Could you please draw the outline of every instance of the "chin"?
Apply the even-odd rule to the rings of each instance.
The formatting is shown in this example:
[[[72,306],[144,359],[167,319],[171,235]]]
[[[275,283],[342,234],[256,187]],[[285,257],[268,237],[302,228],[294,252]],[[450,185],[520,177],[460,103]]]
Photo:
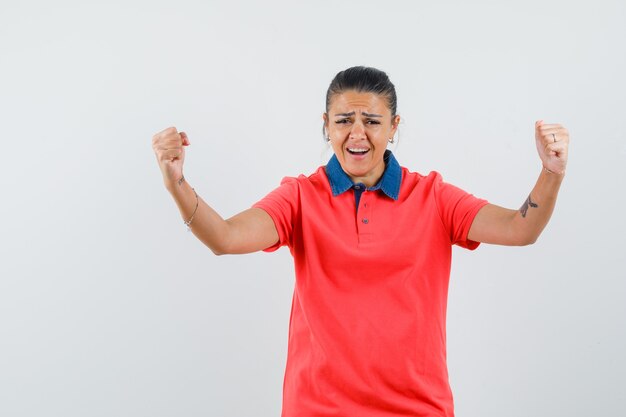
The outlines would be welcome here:
[[[347,174],[352,177],[364,177],[367,175],[368,171],[363,171],[347,170],[344,169]]]

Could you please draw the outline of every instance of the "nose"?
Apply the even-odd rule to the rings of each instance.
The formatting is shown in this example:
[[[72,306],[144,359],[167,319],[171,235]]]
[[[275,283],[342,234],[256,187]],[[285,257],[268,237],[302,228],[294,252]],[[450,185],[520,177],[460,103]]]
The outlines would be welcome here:
[[[364,126],[361,121],[356,121],[353,125],[349,135],[350,139],[358,140],[366,138]]]

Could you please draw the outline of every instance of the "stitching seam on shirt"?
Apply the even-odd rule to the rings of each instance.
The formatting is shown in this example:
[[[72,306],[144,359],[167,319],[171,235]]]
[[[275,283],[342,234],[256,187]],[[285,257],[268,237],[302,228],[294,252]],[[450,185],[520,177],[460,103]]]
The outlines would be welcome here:
[[[435,188],[440,184],[439,182],[435,182],[433,185],[433,193],[438,215],[442,226],[444,230],[445,231],[446,231],[451,244],[452,244],[451,234],[447,227],[446,226],[442,216],[441,210],[439,206],[439,203],[437,197]],[[435,174],[437,180],[438,173]]]

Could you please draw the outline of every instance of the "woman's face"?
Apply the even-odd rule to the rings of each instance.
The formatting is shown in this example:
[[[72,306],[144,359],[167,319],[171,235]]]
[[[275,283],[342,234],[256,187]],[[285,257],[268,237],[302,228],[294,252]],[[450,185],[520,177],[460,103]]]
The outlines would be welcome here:
[[[382,175],[385,167],[383,157],[389,140],[394,136],[400,117],[396,115],[393,120],[385,98],[374,93],[367,93],[352,91],[347,91],[332,97],[328,112],[323,115],[325,126],[334,152],[343,169],[355,183],[361,182],[370,187],[376,184]]]

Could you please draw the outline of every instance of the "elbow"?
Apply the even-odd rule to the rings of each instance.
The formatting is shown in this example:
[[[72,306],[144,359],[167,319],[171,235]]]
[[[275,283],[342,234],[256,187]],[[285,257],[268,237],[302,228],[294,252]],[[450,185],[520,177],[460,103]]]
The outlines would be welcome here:
[[[224,245],[220,245],[214,244],[215,243],[210,244],[207,242],[205,242],[205,245],[211,250],[213,254],[217,256],[221,256],[230,253]]]
[[[224,239],[205,238],[201,241],[211,250],[214,255],[219,256],[232,253],[229,247],[228,242]]]
[[[529,236],[525,236],[518,242],[518,246],[528,246],[533,244],[536,243],[537,239],[538,239],[539,235],[527,235]]]
[[[229,254],[233,254],[232,246],[230,236],[229,222],[228,220],[224,222],[227,226],[227,228],[214,234],[212,239],[210,243],[207,242],[207,246],[210,248],[214,255],[219,256]]]
[[[221,256],[229,253],[225,248],[216,246],[210,246],[210,248],[214,255],[219,256]]]
[[[523,227],[516,227],[510,231],[510,245],[515,246],[528,246],[534,244],[538,239],[542,231],[533,228]]]

